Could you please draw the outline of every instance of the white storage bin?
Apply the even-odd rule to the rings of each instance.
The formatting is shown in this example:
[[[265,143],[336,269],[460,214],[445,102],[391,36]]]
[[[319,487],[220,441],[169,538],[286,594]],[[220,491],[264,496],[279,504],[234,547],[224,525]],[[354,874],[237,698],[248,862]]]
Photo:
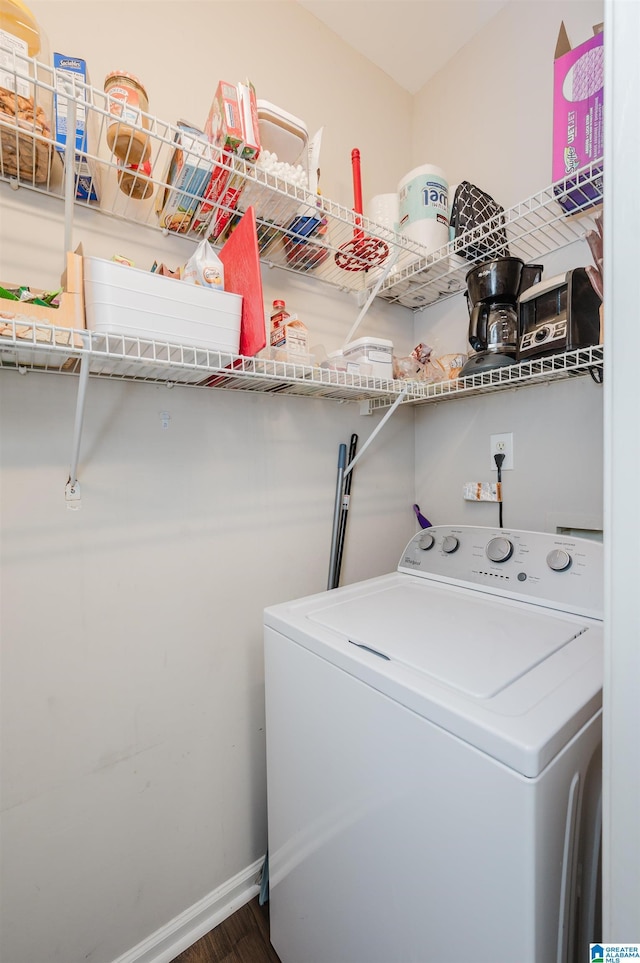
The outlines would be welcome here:
[[[393,342],[388,340],[370,337],[363,337],[344,346],[342,350],[345,360],[366,363],[371,366],[371,373],[373,377],[391,380],[393,376]]]
[[[308,132],[305,122],[265,100],[257,100],[257,114],[261,144],[264,149],[276,154],[279,161],[293,165],[300,163],[306,168],[306,157],[301,156],[306,151],[308,140]]]
[[[87,256],[84,260],[84,278],[86,321],[88,329],[105,334],[114,334],[238,354],[239,346],[242,296],[227,292],[213,291],[187,282],[134,268],[112,261]]]

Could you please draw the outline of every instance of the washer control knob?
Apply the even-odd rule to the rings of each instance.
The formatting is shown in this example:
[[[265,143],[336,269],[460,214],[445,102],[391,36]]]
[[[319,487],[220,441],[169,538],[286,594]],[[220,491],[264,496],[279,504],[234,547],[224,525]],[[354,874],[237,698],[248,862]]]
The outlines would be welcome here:
[[[514,546],[510,540],[503,536],[499,536],[491,539],[486,547],[486,555],[492,561],[498,563],[508,560],[513,555]]]
[[[424,533],[419,536],[418,542],[418,546],[420,550],[426,551],[431,549],[435,543],[435,539],[433,535],[429,533]]]
[[[459,539],[452,535],[448,535],[443,540],[442,547],[444,554],[451,554],[455,552],[459,546]]]
[[[550,569],[557,572],[561,572],[566,570],[570,567],[572,559],[567,551],[560,549],[556,549],[548,553],[546,561]]]

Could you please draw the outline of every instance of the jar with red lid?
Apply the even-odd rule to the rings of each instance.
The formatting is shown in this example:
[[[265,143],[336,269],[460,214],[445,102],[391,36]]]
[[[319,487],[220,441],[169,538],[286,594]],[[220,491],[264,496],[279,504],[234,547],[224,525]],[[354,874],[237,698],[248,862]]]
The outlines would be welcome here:
[[[126,165],[140,165],[149,159],[151,152],[150,138],[144,131],[149,129],[148,108],[148,98],[145,88],[137,77],[125,71],[117,70],[107,75],[104,82],[104,89],[108,97],[109,118],[106,135],[108,144],[113,153]]]
[[[152,195],[154,188],[153,181],[151,180],[152,174],[151,162],[148,160],[139,165],[125,165],[118,159],[118,165],[117,176],[119,188],[128,196],[137,200],[142,200],[147,199]]]

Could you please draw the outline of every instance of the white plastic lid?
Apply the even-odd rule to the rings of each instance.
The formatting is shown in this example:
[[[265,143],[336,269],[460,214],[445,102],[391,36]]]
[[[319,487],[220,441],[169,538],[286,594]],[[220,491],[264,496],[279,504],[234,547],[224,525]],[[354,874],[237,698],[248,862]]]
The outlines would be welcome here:
[[[372,346],[386,348],[393,350],[393,342],[389,340],[372,337],[363,337],[347,344],[342,349],[344,353],[350,352],[367,346]]]

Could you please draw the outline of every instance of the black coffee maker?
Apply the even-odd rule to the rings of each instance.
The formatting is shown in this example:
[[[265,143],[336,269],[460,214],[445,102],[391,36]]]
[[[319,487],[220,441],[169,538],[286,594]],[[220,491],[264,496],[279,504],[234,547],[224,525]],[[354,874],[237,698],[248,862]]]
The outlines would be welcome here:
[[[520,294],[542,277],[542,265],[526,265],[521,259],[514,257],[502,257],[481,263],[469,271],[466,277],[467,290],[466,294],[469,310],[469,343],[476,353],[470,357],[460,372],[461,377],[498,367],[515,364],[518,341],[518,318],[517,301]]]

